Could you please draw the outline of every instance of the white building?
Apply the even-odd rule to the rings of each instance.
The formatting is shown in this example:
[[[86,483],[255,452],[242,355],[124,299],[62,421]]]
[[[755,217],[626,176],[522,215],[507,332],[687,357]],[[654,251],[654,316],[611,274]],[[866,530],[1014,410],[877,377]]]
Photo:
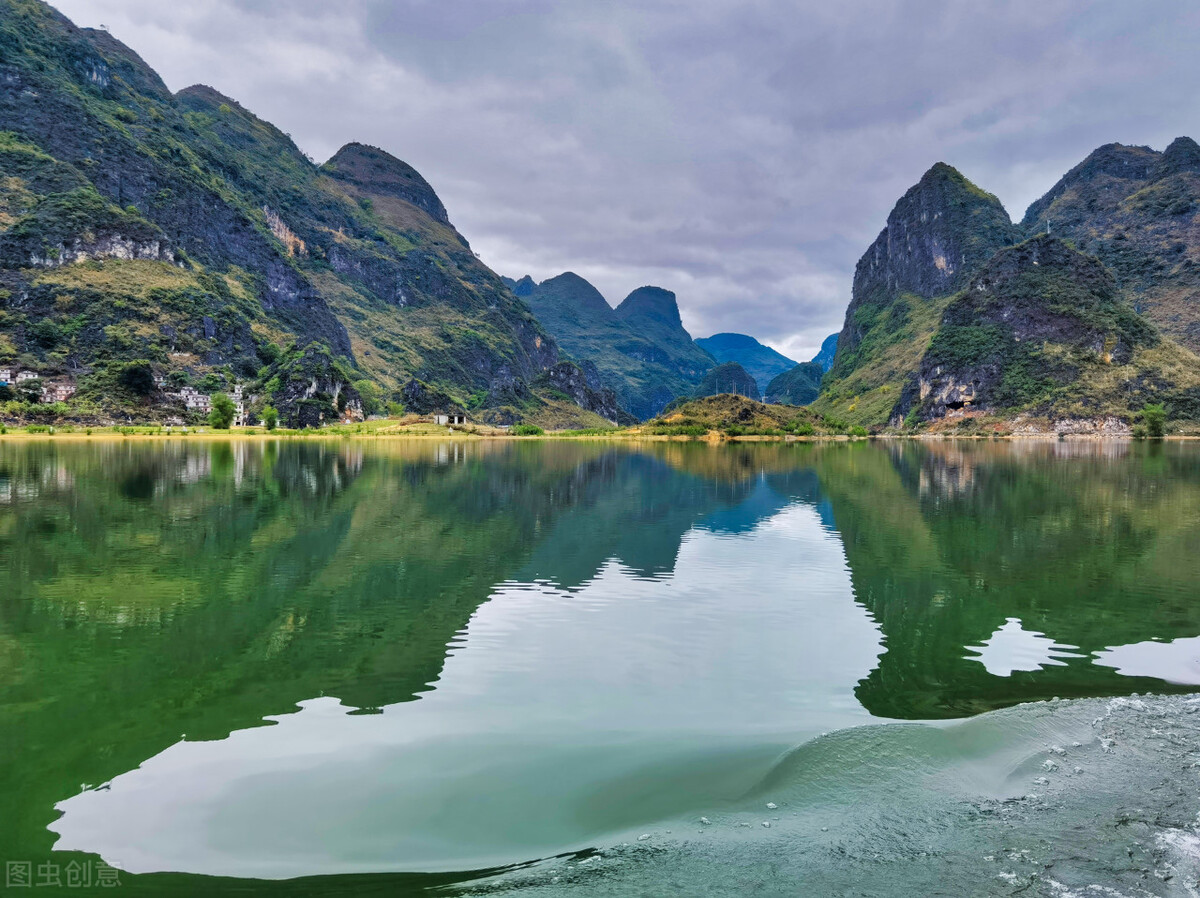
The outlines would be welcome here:
[[[181,390],[179,394],[185,405],[190,410],[194,410],[206,413],[212,410],[211,396],[201,393],[193,387],[189,386],[185,386]]]

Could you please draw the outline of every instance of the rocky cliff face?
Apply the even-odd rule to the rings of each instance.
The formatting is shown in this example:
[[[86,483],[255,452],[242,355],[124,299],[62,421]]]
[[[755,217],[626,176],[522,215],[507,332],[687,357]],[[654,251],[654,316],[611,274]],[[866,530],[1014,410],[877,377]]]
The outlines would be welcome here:
[[[997,253],[950,303],[912,381],[894,410],[893,423],[899,425],[908,414],[927,421],[969,412],[1059,414],[1096,418],[1125,414],[1178,388],[1179,372],[1170,370],[1182,351],[1172,343],[1165,346],[1156,329],[1123,299],[1113,275],[1097,258],[1076,251],[1059,240],[1043,235]],[[1200,369],[1182,375],[1188,386],[1200,379]]]
[[[901,293],[926,298],[950,294],[960,287],[996,250],[1015,241],[1019,233],[997,198],[975,186],[948,164],[936,163],[897,203],[889,215],[887,225],[857,264],[847,322],[838,340],[839,354],[849,354],[862,343],[866,328],[854,313],[869,305],[886,305]]]
[[[595,287],[574,273],[569,272],[536,284],[529,277],[507,282],[515,294],[527,302],[541,323],[572,358],[595,366],[604,386],[613,390],[620,405],[640,420],[654,416],[675,398],[690,395],[700,378],[716,361],[693,342],[681,323],[674,293],[653,287],[635,290],[618,309],[613,309]]]
[[[974,185],[952,167],[938,162],[897,203],[888,217],[887,225],[857,264],[851,298],[831,369],[825,379],[819,410],[859,424],[884,424],[900,390],[916,370],[925,343],[935,328],[949,296],[962,287],[986,260],[998,250],[1019,240],[1019,233],[997,198]]]
[[[542,379],[547,386],[566,395],[580,408],[598,415],[614,425],[627,425],[635,423],[637,419],[621,407],[615,393],[604,385],[595,366],[590,364],[577,365],[570,362],[560,362],[546,371]]]
[[[285,134],[209,87],[193,86],[174,96],[137,55],[105,33],[80,29],[38,0],[0,0],[0,172],[0,289],[6,314],[0,325],[0,355],[46,375],[70,372],[78,379],[80,401],[96,411],[122,407],[128,399],[112,388],[116,367],[128,360],[148,360],[158,373],[186,383],[248,381],[286,352],[293,362],[318,359],[306,347],[326,348],[347,379],[338,392],[363,379],[384,399],[433,394],[465,403],[513,379],[529,381],[555,363],[558,349],[527,308],[472,253],[430,185],[412,167],[376,148],[350,143],[323,166],[313,165]],[[269,378],[251,389],[268,398]],[[293,399],[279,395],[286,421]]]
[[[1021,225],[1028,235],[1046,231],[1072,240],[1078,248],[1094,254],[1114,272],[1123,295],[1163,331],[1194,350],[1200,350],[1200,147],[1191,138],[1179,137],[1160,153],[1146,147],[1131,147],[1113,144],[1100,147],[1064,176],[1047,194],[1030,206]]]

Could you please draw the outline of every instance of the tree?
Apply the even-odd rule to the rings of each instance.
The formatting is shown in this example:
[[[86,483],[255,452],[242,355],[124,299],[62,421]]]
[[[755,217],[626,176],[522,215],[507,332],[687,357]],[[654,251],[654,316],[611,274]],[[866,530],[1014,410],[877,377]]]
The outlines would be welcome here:
[[[217,429],[229,429],[234,419],[236,410],[233,402],[225,393],[217,393],[212,396],[212,407],[208,417],[209,425]]]
[[[367,379],[357,380],[353,385],[360,395],[362,408],[365,415],[377,414],[381,406],[378,387],[371,381]]]
[[[1148,436],[1155,439],[1162,438],[1165,434],[1166,412],[1163,403],[1154,403],[1143,406],[1142,417]]]
[[[43,386],[42,382],[40,378],[28,379],[18,382],[16,386],[16,391],[20,400],[30,403],[40,403],[42,398]]]
[[[269,404],[263,407],[261,415],[264,425],[268,431],[272,431],[277,428],[279,414],[276,408]]]

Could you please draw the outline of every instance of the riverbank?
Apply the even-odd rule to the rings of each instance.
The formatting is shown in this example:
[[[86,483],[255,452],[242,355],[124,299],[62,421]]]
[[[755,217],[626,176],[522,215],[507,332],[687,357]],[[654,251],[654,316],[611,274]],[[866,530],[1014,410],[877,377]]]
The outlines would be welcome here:
[[[962,442],[1146,442],[1144,438],[1125,433],[1050,432],[1030,431],[1017,433],[883,432],[866,435],[852,434],[732,433],[717,428],[700,432],[661,432],[662,428],[646,427],[556,431],[516,434],[507,429],[473,425],[450,427],[421,422],[407,424],[387,420],[355,425],[339,425],[298,430],[255,427],[232,427],[226,430],[207,427],[163,427],[155,425],[99,427],[53,426],[42,425],[6,426],[0,433],[0,441],[43,440],[161,440],[165,439],[210,440],[434,439],[510,441],[532,441],[543,440],[737,443],[836,443],[877,441]],[[1156,441],[1183,442],[1200,440],[1200,433],[1168,434]]]

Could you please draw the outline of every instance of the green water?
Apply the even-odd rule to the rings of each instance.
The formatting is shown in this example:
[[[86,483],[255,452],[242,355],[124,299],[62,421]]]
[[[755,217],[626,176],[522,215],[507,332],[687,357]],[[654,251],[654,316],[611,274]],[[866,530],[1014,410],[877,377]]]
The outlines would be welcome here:
[[[927,721],[937,733],[961,719],[1032,700],[1191,691],[1200,687],[1200,448],[1100,443],[776,445],[390,442],[72,443],[0,443],[0,861],[113,864],[126,890],[156,893],[393,894],[462,880],[541,858],[629,842],[737,809],[771,788],[800,804],[849,800],[859,787],[804,760],[826,733],[918,733],[895,722]],[[981,739],[951,728],[936,752],[971,767],[971,788],[1000,795],[1012,759],[975,760]],[[870,741],[843,753],[864,765],[890,751]]]

